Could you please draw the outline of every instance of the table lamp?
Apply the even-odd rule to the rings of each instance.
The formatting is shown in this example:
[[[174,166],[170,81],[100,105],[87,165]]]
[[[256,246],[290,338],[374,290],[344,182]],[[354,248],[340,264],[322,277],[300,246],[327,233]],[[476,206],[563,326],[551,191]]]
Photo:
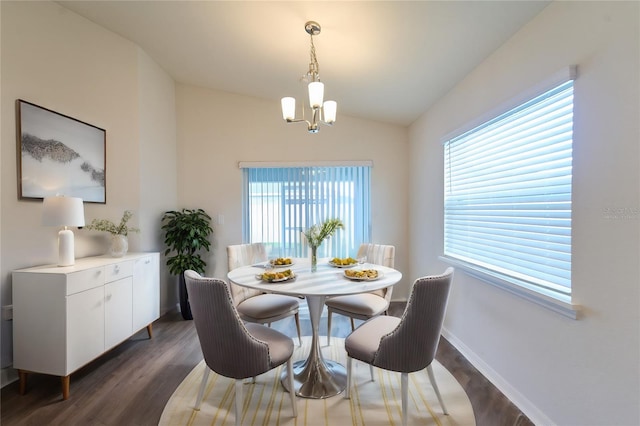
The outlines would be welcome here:
[[[43,225],[48,226],[63,226],[64,228],[58,232],[58,248],[59,254],[58,266],[70,266],[75,264],[74,234],[68,227],[74,226],[79,227],[85,225],[83,200],[79,198],[60,196],[44,197],[43,206]]]

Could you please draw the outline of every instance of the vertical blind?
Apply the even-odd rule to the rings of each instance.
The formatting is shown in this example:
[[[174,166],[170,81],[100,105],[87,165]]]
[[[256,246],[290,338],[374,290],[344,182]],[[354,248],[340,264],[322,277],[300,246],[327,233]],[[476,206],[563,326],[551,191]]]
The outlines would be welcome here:
[[[329,257],[354,255],[361,242],[369,242],[370,228],[370,166],[306,166],[302,167],[243,167],[243,242],[263,242],[270,251],[270,255],[301,257],[307,256],[307,247],[302,231],[329,218],[340,218],[346,226],[320,246],[318,256]]]
[[[511,282],[545,289],[565,295],[571,294],[571,228],[573,115],[573,81],[571,80],[445,143],[444,148],[445,197],[444,202],[444,256],[458,260]]]

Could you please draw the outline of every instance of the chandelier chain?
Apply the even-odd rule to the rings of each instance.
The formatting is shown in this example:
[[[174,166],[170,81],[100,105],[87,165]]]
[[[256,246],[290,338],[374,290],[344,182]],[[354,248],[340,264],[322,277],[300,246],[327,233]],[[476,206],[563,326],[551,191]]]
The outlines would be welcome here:
[[[313,39],[313,33],[310,36],[310,61],[308,74],[312,81],[319,81],[319,66],[316,55],[315,47]]]

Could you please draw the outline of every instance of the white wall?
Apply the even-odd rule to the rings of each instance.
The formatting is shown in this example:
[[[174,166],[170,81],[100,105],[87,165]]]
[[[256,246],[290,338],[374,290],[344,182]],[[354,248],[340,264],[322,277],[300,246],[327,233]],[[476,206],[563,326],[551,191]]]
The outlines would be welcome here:
[[[207,273],[220,277],[227,277],[226,245],[242,243],[241,205],[242,185],[241,171],[238,167],[238,161],[317,161],[340,160],[373,160],[372,183],[372,241],[396,246],[396,267],[403,272],[408,272],[407,252],[408,186],[408,134],[406,128],[356,119],[339,114],[337,123],[332,127],[322,126],[318,134],[309,134],[304,124],[286,123],[282,120],[279,103],[178,84],[176,93],[178,122],[178,190],[180,207],[202,208],[210,214],[216,223],[218,214],[224,215],[224,225],[214,224],[214,251],[210,259]],[[394,298],[406,298],[410,276],[406,275],[394,291]]]
[[[583,306],[580,319],[571,320],[472,278],[459,270],[455,277],[445,327],[447,335],[464,354],[490,378],[538,424],[581,425],[640,425],[640,331],[639,286],[640,230],[638,221],[640,187],[639,164],[640,39],[638,2],[554,2],[410,127],[411,189],[411,233],[420,237],[411,241],[411,275],[441,271],[446,265],[437,258],[442,252],[443,171],[441,137],[568,65],[577,63],[579,76],[575,83],[572,284],[574,302]],[[628,215],[611,216],[611,209],[627,209]]]
[[[0,368],[2,372],[0,376],[0,386],[8,381],[7,373],[9,369],[4,369],[3,366],[7,365],[11,362],[10,360],[11,356],[8,351],[2,351],[2,340],[4,335],[7,340],[12,340],[12,324],[8,321],[3,320],[0,315]],[[3,167],[2,156],[2,150],[0,147],[0,188]],[[5,305],[3,292],[0,286],[0,306]],[[2,210],[0,207],[0,240],[2,235]],[[2,271],[2,244],[0,244],[0,271]],[[2,79],[2,58],[0,54],[0,82]],[[0,26],[2,21],[2,9],[0,6]],[[0,50],[1,52],[2,39],[2,35],[0,30]],[[0,125],[0,137],[4,135],[1,133],[2,126]],[[0,83],[0,99],[2,92],[2,88]],[[2,109],[2,104],[0,100],[0,113]],[[0,115],[0,123],[1,125],[1,113]],[[0,284],[2,279],[0,275]]]
[[[132,236],[129,250],[161,251],[157,236],[160,211],[175,204],[175,134],[174,89],[171,80],[135,45],[52,2],[0,2],[1,14],[1,159],[1,253],[1,304],[11,304],[11,273],[14,269],[57,261],[57,229],[41,226],[41,201],[17,200],[15,100],[20,98],[105,129],[107,140],[107,204],[84,204],[87,222],[96,217],[118,220],[126,208],[137,212],[132,221],[143,230],[140,236]],[[105,237],[98,232],[76,231],[76,257],[102,254],[106,251]],[[11,323],[2,321],[2,367],[8,367],[12,357]],[[149,186],[155,179],[171,192],[166,199],[161,193],[149,194]],[[166,169],[166,175],[161,175],[157,169]]]
[[[139,198],[138,219],[145,232],[139,233],[139,251],[164,251],[164,240],[161,228],[161,219],[165,211],[175,209],[177,202],[177,179],[175,85],[173,79],[160,68],[145,52],[139,49],[138,64],[140,135],[140,146],[138,167],[140,175],[139,185],[141,189]],[[176,306],[177,296],[175,279],[169,275],[162,255],[160,266],[161,292],[160,299],[161,313]]]

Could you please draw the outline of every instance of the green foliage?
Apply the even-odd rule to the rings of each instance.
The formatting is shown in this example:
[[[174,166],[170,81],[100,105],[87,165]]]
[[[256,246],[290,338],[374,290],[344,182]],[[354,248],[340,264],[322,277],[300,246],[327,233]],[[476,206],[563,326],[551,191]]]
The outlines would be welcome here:
[[[211,243],[208,238],[213,231],[210,225],[211,217],[201,209],[183,209],[179,211],[166,211],[162,219],[162,229],[165,235],[164,243],[167,247],[164,254],[166,256],[173,252],[175,254],[167,259],[166,263],[172,275],[179,275],[189,269],[203,274],[207,263],[200,256],[201,250],[209,251]]]
[[[126,210],[123,215],[119,224],[117,225],[113,222],[109,220],[103,219],[93,219],[89,225],[84,229],[101,231],[108,232],[113,235],[121,235],[128,236],[129,232],[140,232],[139,228],[131,227],[127,226],[127,222],[130,220],[133,215],[132,211]]]
[[[318,248],[321,245],[323,241],[329,237],[334,235],[337,229],[344,229],[344,223],[339,219],[327,219],[319,225],[317,224],[312,226],[307,230],[302,232],[307,240],[309,246]]]

